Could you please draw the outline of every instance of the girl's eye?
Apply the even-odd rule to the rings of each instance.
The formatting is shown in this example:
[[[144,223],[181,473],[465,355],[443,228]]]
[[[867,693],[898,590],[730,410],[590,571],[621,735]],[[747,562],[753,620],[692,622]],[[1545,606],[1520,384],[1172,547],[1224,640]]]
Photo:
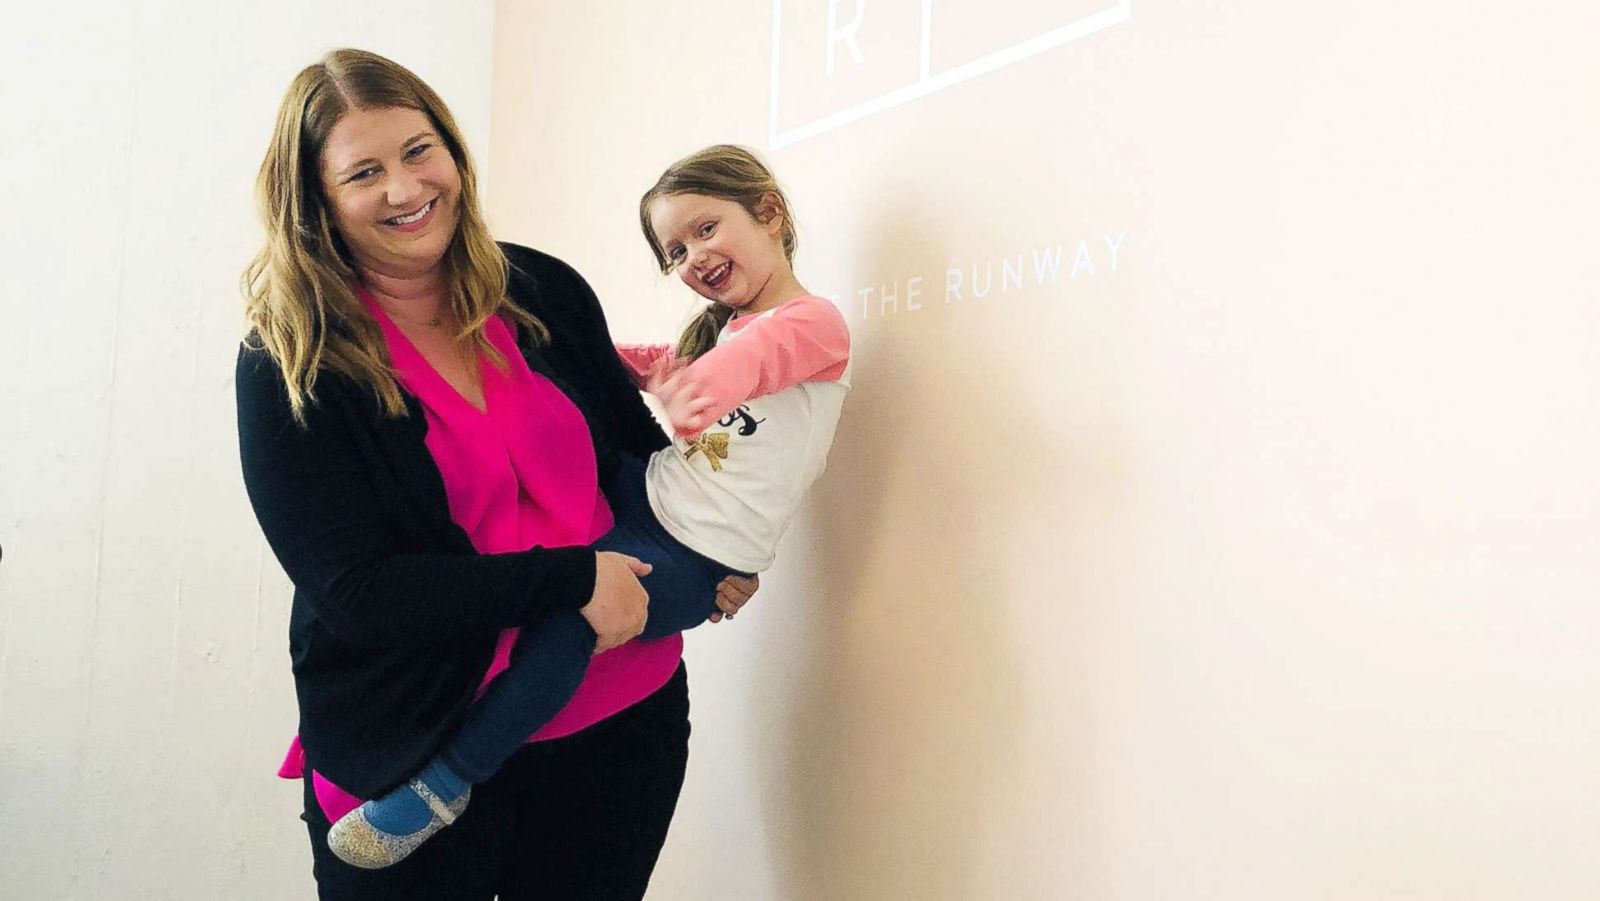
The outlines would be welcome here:
[[[703,224],[698,231],[699,236],[703,238],[709,237],[714,232],[716,223],[714,221]]]
[[[683,247],[679,246],[674,246],[668,250],[668,258],[671,260],[676,261],[682,258],[685,252]]]

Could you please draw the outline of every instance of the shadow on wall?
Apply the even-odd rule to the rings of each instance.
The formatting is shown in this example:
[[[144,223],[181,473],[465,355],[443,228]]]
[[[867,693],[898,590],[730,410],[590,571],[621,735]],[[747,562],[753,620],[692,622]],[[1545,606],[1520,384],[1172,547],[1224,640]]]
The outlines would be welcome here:
[[[976,379],[985,356],[1006,350],[973,344],[968,318],[936,310],[891,322],[854,323],[854,383],[824,477],[815,485],[805,521],[796,524],[796,565],[786,573],[807,610],[776,631],[800,650],[785,671],[795,675],[766,706],[790,713],[790,721],[775,723],[763,790],[772,820],[765,825],[786,897],[794,901],[969,898],[979,882],[985,822],[995,821],[994,779],[1014,767],[1024,730],[1018,696],[1024,691],[1010,629],[1028,627],[999,593],[1005,530],[1029,522],[1037,502],[1023,473],[997,474],[992,468],[1004,460],[985,445],[986,427],[1022,423],[1029,415],[1003,386]],[[940,245],[941,236],[905,227],[924,220],[915,209],[890,204],[862,229],[881,242],[864,255],[870,269],[892,270]],[[1077,756],[1067,749],[1058,764],[1075,771]]]

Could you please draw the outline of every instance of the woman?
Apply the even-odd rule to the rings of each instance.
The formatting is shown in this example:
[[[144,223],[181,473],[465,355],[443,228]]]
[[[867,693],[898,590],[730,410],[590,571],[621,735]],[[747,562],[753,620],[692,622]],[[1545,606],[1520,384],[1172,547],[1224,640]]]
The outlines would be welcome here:
[[[303,777],[315,877],[324,899],[641,898],[684,778],[689,723],[680,637],[635,642],[647,613],[640,560],[583,548],[611,527],[611,512],[599,490],[624,453],[645,455],[666,443],[617,357],[593,291],[571,268],[543,253],[490,240],[479,209],[473,166],[452,117],[437,95],[405,68],[372,53],[339,49],[297,75],[286,96],[256,186],[269,241],[244,275],[252,330],[236,366],[240,445],[246,487],[264,534],[296,587],[289,630],[301,729],[284,773]],[[503,668],[517,629],[578,608],[596,653],[572,703],[487,784],[455,824],[402,864],[380,872],[352,869],[327,852],[327,825],[356,801],[392,788],[432,755],[455,729],[486,677]],[[734,613],[756,588],[752,580],[729,580],[718,593],[716,618]]]

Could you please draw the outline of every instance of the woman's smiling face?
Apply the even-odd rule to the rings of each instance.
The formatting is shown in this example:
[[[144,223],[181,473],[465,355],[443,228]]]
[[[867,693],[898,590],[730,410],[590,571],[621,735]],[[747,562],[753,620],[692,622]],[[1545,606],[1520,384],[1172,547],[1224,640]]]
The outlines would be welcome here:
[[[324,194],[333,214],[335,227],[360,267],[396,274],[412,274],[433,269],[443,257],[454,236],[459,219],[461,176],[457,165],[430,118],[418,109],[388,107],[350,110],[334,125],[322,150],[321,169]]]

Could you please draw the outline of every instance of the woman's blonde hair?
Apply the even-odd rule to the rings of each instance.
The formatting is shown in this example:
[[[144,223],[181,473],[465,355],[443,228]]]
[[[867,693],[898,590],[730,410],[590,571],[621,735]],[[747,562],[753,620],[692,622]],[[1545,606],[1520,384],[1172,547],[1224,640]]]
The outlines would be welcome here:
[[[323,188],[321,172],[323,147],[337,122],[352,109],[410,108],[428,116],[457,166],[461,183],[458,225],[442,261],[452,311],[461,325],[460,338],[501,366],[505,361],[484,336],[484,323],[500,312],[528,326],[541,341],[549,338],[542,324],[507,298],[508,261],[488,232],[478,201],[476,171],[454,118],[438,95],[410,70],[384,57],[356,49],[337,49],[295,76],[282,102],[256,185],[256,201],[268,235],[264,246],[244,272],[242,282],[253,346],[264,348],[281,367],[294,417],[303,424],[307,403],[314,403],[316,378],[323,369],[338,373],[373,391],[389,416],[405,416],[406,409],[379,325],[355,294],[360,278],[348,249],[338,233]]]
[[[773,214],[783,216],[780,238],[785,256],[792,265],[798,242],[797,231],[789,202],[769,168],[751,151],[742,147],[724,144],[711,146],[673,163],[641,198],[639,208],[641,228],[663,274],[670,273],[675,267],[658,242],[650,223],[650,207],[657,198],[670,195],[697,194],[737,203],[758,222],[768,222]],[[715,346],[718,335],[734,313],[733,308],[712,301],[687,326],[678,343],[677,356],[684,360],[691,360]]]

